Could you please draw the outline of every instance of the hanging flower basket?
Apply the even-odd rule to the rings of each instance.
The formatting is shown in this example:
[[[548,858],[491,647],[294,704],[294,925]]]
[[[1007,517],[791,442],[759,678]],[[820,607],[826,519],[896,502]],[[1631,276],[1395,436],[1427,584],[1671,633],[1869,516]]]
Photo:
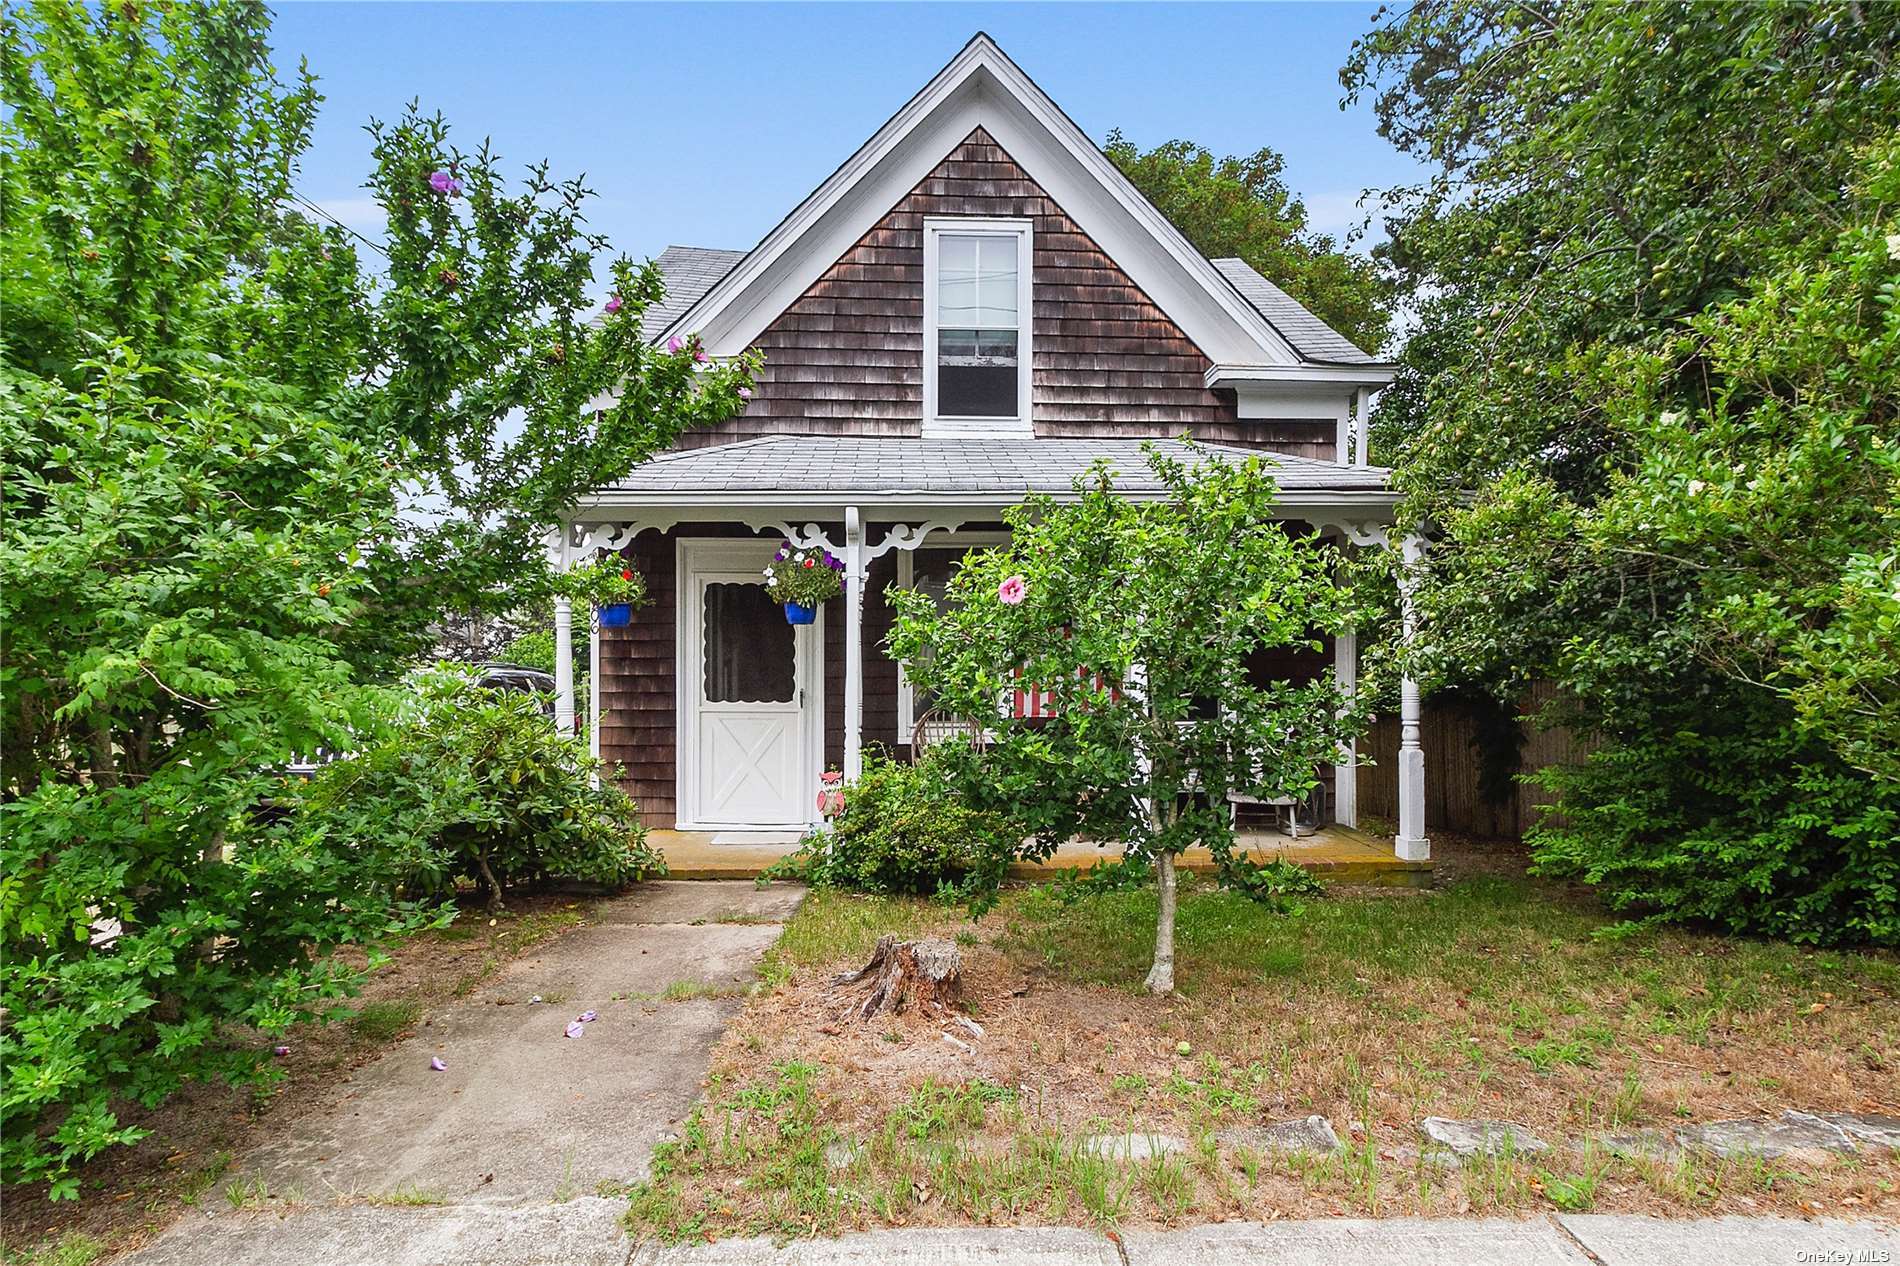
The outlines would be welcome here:
[[[590,603],[596,607],[600,626],[604,628],[627,627],[631,622],[633,609],[645,602],[646,590],[643,578],[617,557],[584,563],[556,577],[555,593],[575,601]]]
[[[765,585],[770,595],[783,603],[787,622],[796,625],[813,623],[819,605],[842,593],[843,562],[822,548],[800,549],[788,541],[783,541],[772,562],[763,571]]]

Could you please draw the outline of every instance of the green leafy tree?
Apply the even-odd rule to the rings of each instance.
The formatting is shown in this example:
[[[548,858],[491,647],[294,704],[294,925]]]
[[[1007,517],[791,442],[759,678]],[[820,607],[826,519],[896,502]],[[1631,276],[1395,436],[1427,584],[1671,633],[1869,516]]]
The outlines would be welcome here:
[[[957,783],[975,809],[1005,813],[1032,839],[1028,855],[1043,858],[1074,837],[1124,841],[1128,854],[1154,862],[1159,894],[1155,960],[1146,987],[1161,994],[1174,989],[1175,860],[1187,847],[1205,845],[1243,887],[1255,867],[1235,851],[1230,790],[1266,799],[1305,795],[1359,722],[1358,706],[1344,699],[1329,673],[1306,681],[1260,680],[1248,664],[1263,651],[1322,648],[1321,637],[1353,623],[1354,599],[1334,578],[1335,552],[1273,519],[1276,485],[1257,460],[1236,466],[1203,457],[1189,466],[1151,450],[1148,459],[1166,494],[1151,501],[1119,496],[1106,469],[1077,484],[1073,501],[1036,497],[1005,515],[1013,536],[1008,546],[972,552],[953,577],[942,609],[921,591],[892,591],[898,613],[888,645],[940,708],[983,721],[991,732],[982,750],[945,746],[941,760],[962,763]],[[1055,716],[1032,720],[999,713],[999,702],[1026,682],[1050,693]]]
[[[1391,310],[1387,286],[1372,259],[1344,251],[1331,236],[1310,231],[1305,203],[1284,184],[1284,157],[1266,146],[1248,156],[1215,157],[1209,150],[1185,140],[1170,141],[1144,152],[1117,131],[1110,133],[1104,152],[1202,253],[1211,258],[1237,257],[1270,279],[1361,348],[1377,353],[1388,338]]]
[[[249,1028],[277,1033],[358,980],[330,951],[400,933],[431,919],[402,890],[423,842],[399,833],[365,839],[296,806],[272,772],[297,754],[373,743],[389,710],[377,687],[405,669],[444,610],[511,609],[551,590],[537,533],[586,486],[616,477],[680,431],[732,412],[751,363],[705,366],[695,348],[652,350],[639,339],[639,314],[661,291],[654,269],[613,262],[616,298],[599,320],[586,295],[603,244],[583,227],[584,189],[535,169],[511,187],[492,152],[459,153],[441,122],[411,111],[377,134],[370,186],[390,218],[387,242],[374,248],[300,210],[293,184],[320,97],[308,73],[281,84],[269,67],[267,12],[258,4],[54,3],[0,9],[5,161],[0,170],[0,472],[8,500],[0,535],[0,983],[9,1020],[0,1030],[0,1169],[7,1180],[43,1180],[54,1197],[76,1194],[75,1164],[138,1135],[118,1117],[127,1100],[151,1106],[186,1080],[268,1076]]]
[[[1900,9],[1852,4],[1521,6],[1478,0],[1433,0],[1392,15],[1358,45],[1343,75],[1350,93],[1372,95],[1386,135],[1436,168],[1397,208],[1388,257],[1420,320],[1375,422],[1399,460],[1412,511],[1443,528],[1422,601],[1439,680],[1480,682],[1505,695],[1535,675],[1564,687],[1558,718],[1596,735],[1600,748],[1581,769],[1551,771],[1561,811],[1533,835],[1540,866],[1599,884],[1612,904],[1642,918],[1686,918],[1806,939],[1892,941],[1900,935],[1892,847],[1900,801],[1890,749],[1900,677],[1894,650],[1896,204],[1894,125],[1900,118]]]

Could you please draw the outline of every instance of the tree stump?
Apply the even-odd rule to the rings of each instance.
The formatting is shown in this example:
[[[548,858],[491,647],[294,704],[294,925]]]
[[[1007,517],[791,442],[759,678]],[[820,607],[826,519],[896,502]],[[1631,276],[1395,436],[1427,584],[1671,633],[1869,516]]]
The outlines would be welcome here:
[[[860,970],[840,974],[831,982],[834,992],[870,983],[862,997],[849,999],[842,1010],[866,1021],[881,1013],[898,1013],[914,1001],[922,1011],[941,1012],[959,1001],[961,986],[961,956],[953,942],[935,937],[899,942],[894,935],[881,936],[869,961]]]

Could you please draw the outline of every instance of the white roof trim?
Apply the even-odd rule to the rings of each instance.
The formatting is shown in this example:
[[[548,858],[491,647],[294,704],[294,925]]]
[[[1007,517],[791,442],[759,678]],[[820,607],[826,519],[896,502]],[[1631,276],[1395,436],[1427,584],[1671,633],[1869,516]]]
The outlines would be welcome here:
[[[731,356],[742,350],[976,127],[984,127],[1213,361],[1300,364],[1299,354],[1129,181],[1085,134],[987,35],[979,33],[928,83],[729,272],[661,334],[698,332],[712,355]]]
[[[1302,365],[1214,364],[1204,373],[1204,382],[1210,388],[1230,388],[1249,383],[1310,384],[1318,386],[1361,386],[1382,387],[1394,381],[1397,372],[1388,364],[1355,365]]]
[[[689,493],[676,491],[634,492],[608,492],[581,498],[567,517],[578,520],[624,511],[648,513],[678,510],[684,518],[692,512],[721,509],[743,514],[759,508],[790,509],[836,517],[846,504],[875,509],[952,508],[999,511],[1022,503],[1030,493],[943,492],[852,492],[816,497],[806,490],[736,492],[728,491]],[[1273,507],[1276,517],[1296,517],[1309,510],[1358,510],[1370,515],[1389,514],[1403,494],[1392,490],[1304,490],[1294,493],[1282,490]],[[1124,494],[1131,500],[1159,499],[1166,491],[1130,491]],[[1043,494],[1057,501],[1075,500],[1079,495],[1070,490]]]

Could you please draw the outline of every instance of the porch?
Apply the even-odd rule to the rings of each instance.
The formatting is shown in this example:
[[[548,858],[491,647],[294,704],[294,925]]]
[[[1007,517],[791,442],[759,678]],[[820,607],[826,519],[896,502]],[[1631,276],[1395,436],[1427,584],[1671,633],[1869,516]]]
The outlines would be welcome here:
[[[1280,856],[1331,882],[1387,887],[1429,887],[1433,862],[1396,857],[1391,844],[1352,827],[1334,824],[1301,833],[1299,839],[1271,830],[1242,830],[1238,840],[1253,860],[1261,863]],[[648,842],[665,855],[672,878],[698,880],[754,878],[797,847],[798,833],[660,829],[648,832]],[[1099,862],[1116,860],[1122,852],[1119,845],[1076,841],[1063,845],[1049,860],[1039,863],[1016,862],[1008,870],[1012,880],[1050,879],[1060,872],[1085,869]],[[1209,874],[1215,867],[1206,848],[1192,848],[1180,861],[1187,870]]]
[[[576,699],[571,609],[555,603],[557,717],[570,727],[583,703],[593,749],[623,775],[648,827],[717,848],[715,874],[757,873],[776,853],[736,858],[748,832],[777,832],[788,847],[814,822],[819,773],[831,766],[854,780],[872,747],[907,757],[919,702],[882,644],[891,614],[883,592],[892,585],[932,589],[964,550],[1007,540],[999,516],[1030,492],[1066,497],[1097,462],[1117,468],[1117,492],[1137,499],[1163,494],[1138,440],[993,439],[977,444],[895,438],[777,437],[665,455],[581,506],[550,538],[550,558],[562,569],[601,551],[622,556],[646,576],[651,600],[627,628],[592,630],[585,699]],[[1275,511],[1296,529],[1334,538],[1346,548],[1403,546],[1408,564],[1416,564],[1418,543],[1388,534],[1396,495],[1378,468],[1241,448],[1154,441],[1181,460],[1263,458],[1281,486]],[[1417,863],[1430,857],[1422,819],[1423,757],[1417,746],[1417,689],[1407,682],[1401,706],[1403,737],[1396,767],[1372,775],[1397,778],[1400,834],[1388,845],[1356,834],[1359,755],[1350,743],[1321,771],[1318,825],[1337,828],[1350,856],[1321,857],[1317,843],[1297,849],[1318,864],[1344,863],[1370,851],[1390,863]],[[843,562],[843,595],[820,606],[814,623],[791,629],[759,578],[782,539],[800,549],[825,550]],[[1331,671],[1349,691],[1358,677],[1355,638],[1347,632],[1320,650],[1257,667],[1289,681]],[[1290,837],[1267,835],[1258,841],[1268,855],[1297,848]],[[1098,854],[1083,849],[1076,864],[1087,865]]]

